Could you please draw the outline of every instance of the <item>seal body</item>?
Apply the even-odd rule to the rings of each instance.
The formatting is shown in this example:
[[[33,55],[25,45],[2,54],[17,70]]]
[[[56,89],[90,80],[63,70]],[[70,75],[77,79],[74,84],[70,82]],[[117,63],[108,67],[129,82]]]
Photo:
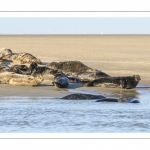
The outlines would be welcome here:
[[[58,88],[65,88],[69,86],[69,80],[66,76],[60,75],[58,77],[57,75],[54,79],[53,84]]]
[[[80,93],[75,93],[77,94],[71,94],[61,98],[61,99],[72,100],[88,100],[97,99],[106,98],[104,96],[100,95],[84,94]]]
[[[140,103],[140,101],[132,97],[122,97],[118,99],[118,102],[122,102],[131,103]]]
[[[124,89],[128,89],[135,88],[139,82],[141,80],[139,75],[134,75],[132,76],[116,77],[103,77],[92,81],[84,84],[84,86],[92,86],[107,87],[113,88],[115,87],[119,87]]]
[[[0,84],[8,84],[13,85],[28,86],[36,86],[40,84],[43,80],[43,78],[39,76],[40,77],[35,77],[28,75],[17,74],[13,72],[3,72],[5,73],[0,73]]]
[[[46,65],[48,67],[55,70],[61,69],[63,73],[70,73],[68,72],[72,73],[85,72],[95,72],[96,70],[89,67],[79,61],[65,61],[63,62],[52,62]]]
[[[132,97],[122,97],[118,99],[114,98],[104,98],[94,101],[97,102],[117,102],[130,103],[140,103],[140,101]]]
[[[12,50],[11,50],[7,48],[1,48],[0,51],[0,59],[5,60],[6,60],[6,58],[9,54],[9,56],[12,55]]]
[[[103,98],[99,100],[96,100],[96,102],[118,102],[118,99],[112,98]]]
[[[17,64],[27,64],[25,63],[30,64],[33,62],[36,62],[38,64],[42,64],[41,60],[36,58],[36,57],[28,53],[14,53],[11,55],[11,59],[10,57],[11,61],[12,61]]]
[[[5,72],[9,72],[10,71],[10,67],[7,65],[2,61],[1,63],[0,61],[0,73]]]
[[[10,68],[11,73],[12,72],[16,72],[14,73],[20,74],[31,75],[31,71],[30,68],[25,65],[12,65]]]
[[[71,81],[72,78],[73,81],[76,80],[79,82],[87,83],[88,82],[98,79],[102,77],[111,77],[109,75],[101,71],[96,71],[98,72],[85,72],[71,73],[66,73],[66,74]]]

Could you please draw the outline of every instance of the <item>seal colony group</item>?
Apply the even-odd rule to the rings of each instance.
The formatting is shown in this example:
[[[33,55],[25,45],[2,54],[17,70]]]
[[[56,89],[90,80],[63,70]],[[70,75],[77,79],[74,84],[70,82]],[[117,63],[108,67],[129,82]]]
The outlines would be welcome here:
[[[83,84],[83,86],[88,86],[111,87],[117,87],[125,89],[128,89],[135,88],[139,82],[141,80],[139,75],[128,76],[118,77],[113,77],[99,70],[93,69],[85,65],[79,61],[75,61],[53,62],[49,63],[46,65],[42,65],[42,63],[40,59],[38,59],[34,56],[28,53],[13,53],[12,50],[6,48],[2,48],[0,51],[0,61],[1,59],[0,68],[0,83],[3,84],[20,85],[31,86],[35,86],[40,85],[41,82],[45,79],[52,80],[53,85],[54,85],[59,88],[64,88],[68,87],[69,83],[79,82]],[[6,61],[10,61],[14,63],[16,64],[14,65],[9,66],[5,64]]]

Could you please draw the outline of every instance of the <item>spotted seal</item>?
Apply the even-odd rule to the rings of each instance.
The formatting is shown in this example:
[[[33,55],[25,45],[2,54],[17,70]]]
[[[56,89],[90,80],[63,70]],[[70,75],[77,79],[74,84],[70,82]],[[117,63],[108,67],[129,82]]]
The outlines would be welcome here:
[[[24,63],[31,64],[32,62],[36,62],[38,64],[42,64],[41,60],[36,58],[36,57],[28,53],[13,53],[11,57],[11,61],[12,61],[17,64],[26,64]]]
[[[128,89],[135,88],[141,79],[139,75],[135,75],[131,76],[117,77],[103,77],[92,81],[84,84],[84,86],[92,86],[107,87],[119,87],[124,89]]]
[[[20,74],[31,75],[31,71],[29,67],[25,65],[12,65],[10,68],[11,73],[12,72],[16,72],[14,73]]]
[[[2,59],[7,61],[11,61],[16,64],[31,64],[32,62],[36,62],[38,64],[42,64],[41,60],[32,55],[28,53],[9,53],[11,54],[4,55],[2,58]]]
[[[78,93],[74,94],[71,94],[63,97],[60,99],[73,100],[88,100],[97,99],[106,98],[104,96],[100,95],[84,94],[82,93]]]
[[[61,69],[64,74],[69,78],[70,82],[87,82],[92,81],[96,79],[99,79],[101,77],[110,77],[109,75],[99,70],[94,69],[87,66],[81,62],[79,61],[66,61],[62,62],[52,62],[46,65],[49,68],[54,69],[56,70]]]
[[[13,72],[2,72],[4,73],[0,73],[0,84],[8,84],[13,85],[28,86],[36,86],[40,84],[43,80],[44,79],[40,76],[36,77],[30,76],[32,75],[27,75],[17,74]]]
[[[10,71],[10,67],[7,65],[2,61],[0,61],[0,73],[5,72],[9,72]]]
[[[49,77],[51,76],[53,82],[52,83],[53,85],[59,88],[64,88],[68,87],[69,83],[69,80],[67,76],[63,73],[62,72],[61,70],[56,70],[49,68],[45,66],[38,66],[37,63],[33,62],[30,64],[31,73],[32,73],[31,75],[35,76],[42,75],[44,78],[45,74],[49,76]]]
[[[84,72],[94,72],[98,70],[94,69],[93,69],[87,66],[79,61],[64,61],[62,62],[52,62],[46,65],[48,67],[55,70],[61,69],[63,73],[67,73],[69,72],[73,73]]]
[[[7,48],[1,48],[0,51],[0,59],[3,60],[4,60],[7,55],[11,55],[12,54],[12,50],[11,50]]]
[[[122,97],[118,99],[114,98],[103,98],[95,101],[98,102],[119,102],[132,103],[140,103],[140,101],[132,97]]]

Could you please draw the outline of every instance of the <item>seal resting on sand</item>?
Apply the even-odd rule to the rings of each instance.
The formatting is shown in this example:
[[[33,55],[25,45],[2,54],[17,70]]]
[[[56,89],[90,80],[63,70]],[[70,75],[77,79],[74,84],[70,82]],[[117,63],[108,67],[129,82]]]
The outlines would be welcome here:
[[[9,72],[10,71],[10,67],[3,62],[0,61],[0,73],[5,72]]]
[[[140,103],[140,101],[132,97],[122,97],[118,99],[112,98],[103,98],[95,101],[98,102],[119,102],[132,103]]]
[[[3,60],[11,61],[16,64],[31,64],[32,62],[36,62],[38,64],[42,64],[41,60],[36,58],[36,57],[28,53],[10,53],[12,54],[8,54],[2,57]]]
[[[87,94],[78,93],[76,94],[71,94],[61,98],[61,99],[72,100],[85,100],[98,99],[105,98],[105,97],[101,95],[97,95]]]
[[[98,72],[85,72],[71,73],[65,73],[66,75],[70,80],[70,81],[75,82],[77,81],[78,82],[86,83],[100,78],[103,77],[112,77],[107,74],[101,71],[96,71]]]
[[[70,82],[88,82],[93,80],[98,79],[101,77],[110,77],[110,76],[103,72],[102,71],[91,68],[85,65],[79,61],[65,61],[63,62],[52,62],[46,65],[49,68],[54,69],[56,70],[61,69],[64,74],[69,78]]]
[[[37,76],[41,75],[42,77],[46,76],[46,75],[50,77],[50,75],[53,81],[52,84],[59,88],[64,88],[68,87],[69,83],[69,80],[67,76],[63,73],[62,72],[61,70],[56,70],[49,68],[45,66],[39,66],[34,62],[30,64],[31,73],[33,73],[30,75]]]
[[[141,79],[139,75],[133,75],[133,76],[117,77],[105,77],[98,79],[92,81],[84,84],[84,86],[92,86],[107,87],[119,87],[124,89],[128,89],[135,88]]]
[[[1,48],[0,51],[0,59],[2,59],[3,60],[5,56],[13,54],[12,53],[12,51],[10,49],[6,48]]]
[[[0,84],[8,84],[13,85],[28,86],[36,86],[40,84],[43,80],[43,78],[39,76],[38,77],[34,77],[29,75],[24,75],[18,74],[11,72],[3,72],[5,73],[0,73]]]
[[[54,71],[50,71],[50,74],[54,75],[54,79],[52,83],[54,84],[52,85],[54,85],[58,88],[65,88],[69,86],[69,80],[67,76],[60,71],[62,70],[52,70]]]
[[[79,61],[65,61],[63,62],[52,62],[46,65],[48,67],[55,70],[61,69],[63,73],[67,73],[69,72],[73,73],[84,72],[94,72],[98,70],[96,70],[91,68],[85,65]]]
[[[11,73],[12,72],[16,72],[14,73],[20,74],[31,75],[31,71],[30,68],[25,65],[12,65],[10,68]]]

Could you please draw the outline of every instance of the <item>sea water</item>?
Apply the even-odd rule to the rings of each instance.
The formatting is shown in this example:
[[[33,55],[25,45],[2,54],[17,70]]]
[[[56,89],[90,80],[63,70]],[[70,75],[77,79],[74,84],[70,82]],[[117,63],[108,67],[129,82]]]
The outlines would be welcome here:
[[[95,100],[69,100],[55,99],[51,97],[16,97],[0,97],[0,132],[3,133],[21,132],[26,133],[72,133],[98,133],[102,132],[105,133],[134,133],[136,132],[141,133],[146,132],[150,132],[150,88],[139,88],[135,91],[138,93],[137,99],[141,102],[136,104],[130,103],[104,102],[95,102]]]

